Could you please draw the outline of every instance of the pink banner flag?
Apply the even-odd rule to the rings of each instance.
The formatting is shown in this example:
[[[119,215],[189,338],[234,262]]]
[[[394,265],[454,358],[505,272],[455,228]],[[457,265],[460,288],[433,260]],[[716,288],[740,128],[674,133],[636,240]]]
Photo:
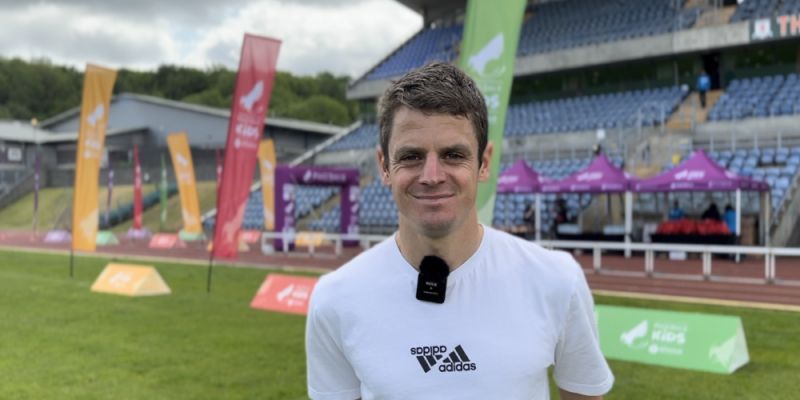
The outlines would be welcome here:
[[[134,160],[134,194],[133,217],[133,228],[137,230],[142,230],[142,193],[141,170],[138,151],[138,147],[135,143],[133,156]]]
[[[258,147],[262,137],[265,116],[267,111],[275,74],[280,41],[268,38],[246,34],[244,39],[230,117],[221,182],[218,187],[217,202],[217,210],[212,257],[234,259],[238,253],[237,240],[249,194],[249,189],[253,179]]]

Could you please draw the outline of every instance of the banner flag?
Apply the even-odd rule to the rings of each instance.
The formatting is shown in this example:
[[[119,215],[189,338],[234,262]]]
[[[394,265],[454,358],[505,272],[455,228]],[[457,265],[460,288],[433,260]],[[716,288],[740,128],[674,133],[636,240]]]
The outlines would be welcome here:
[[[141,168],[138,151],[138,145],[134,143],[134,151],[133,155],[134,159],[134,194],[133,217],[133,229],[138,230],[142,230],[142,191]]]
[[[199,203],[192,158],[187,136],[185,132],[168,134],[167,141],[171,156],[179,191],[184,227],[183,231],[192,234],[198,234],[202,233],[202,229],[200,217]]]
[[[161,155],[161,179],[159,184],[160,200],[160,226],[159,230],[163,232],[167,217],[168,197],[168,190],[167,173],[165,161],[163,152]]]
[[[276,159],[274,144],[273,139],[266,139],[261,141],[258,151],[259,166],[261,181],[263,205],[264,227],[265,231],[274,231],[275,219],[275,201],[274,196],[275,190],[274,179]]]
[[[212,256],[222,258],[236,258],[238,248],[237,238],[243,219],[250,188],[253,178],[257,150],[263,133],[265,115],[267,111],[275,74],[280,41],[253,35],[245,34],[231,109],[221,182],[218,187],[216,220]]]
[[[88,64],[85,73],[80,116],[74,185],[72,229],[72,250],[95,251],[96,247],[96,235],[98,228],[98,181],[101,158],[103,153],[105,136],[112,91],[117,74],[116,70],[109,69]]]
[[[489,128],[489,142],[493,143],[494,149],[490,165],[490,176],[488,180],[479,184],[476,203],[480,222],[487,225],[492,224],[499,165],[502,150],[504,127],[515,63],[517,46],[525,7],[526,0],[495,1],[491,0],[469,0],[468,2],[460,54],[459,66],[474,79],[485,98],[488,110]]]

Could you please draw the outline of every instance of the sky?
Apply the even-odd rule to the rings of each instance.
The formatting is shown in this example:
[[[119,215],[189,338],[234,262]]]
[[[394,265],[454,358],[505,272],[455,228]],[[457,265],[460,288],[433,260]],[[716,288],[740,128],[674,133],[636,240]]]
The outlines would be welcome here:
[[[7,58],[17,57],[28,60],[46,58],[55,64],[73,66],[82,72],[86,63],[144,71],[153,70],[163,64],[187,66],[203,69],[221,65],[233,70],[237,68],[244,33],[268,36],[282,41],[277,69],[299,75],[311,75],[324,71],[356,78],[369,70],[422,27],[422,17],[396,1],[386,0],[124,0],[54,0],[36,1],[0,0],[0,57]]]

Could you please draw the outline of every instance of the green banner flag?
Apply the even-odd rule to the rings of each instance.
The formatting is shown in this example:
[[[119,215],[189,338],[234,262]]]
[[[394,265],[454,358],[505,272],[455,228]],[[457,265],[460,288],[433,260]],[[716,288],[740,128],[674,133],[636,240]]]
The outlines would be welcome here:
[[[601,348],[607,358],[686,369],[729,374],[745,364],[750,360],[743,328],[740,317],[696,313],[674,312],[622,307],[597,305],[595,309],[600,337]]]
[[[167,216],[168,187],[167,178],[167,172],[164,155],[163,153],[161,156],[161,180],[159,185],[160,195],[160,231],[164,231],[164,226],[166,222]]]
[[[480,223],[492,226],[493,213],[499,165],[502,149],[504,128],[516,56],[516,52],[526,0],[469,0],[464,26],[463,40],[461,44],[459,66],[475,80],[484,96],[487,104],[489,124],[489,141],[495,146],[490,166],[490,178],[478,186],[477,206]]]

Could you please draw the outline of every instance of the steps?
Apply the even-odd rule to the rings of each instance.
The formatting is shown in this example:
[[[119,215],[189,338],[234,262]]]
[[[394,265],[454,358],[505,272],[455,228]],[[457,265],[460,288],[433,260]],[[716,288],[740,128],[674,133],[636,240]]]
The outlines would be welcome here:
[[[684,100],[680,105],[675,113],[669,119],[666,126],[669,131],[691,132],[696,124],[706,122],[708,114],[724,92],[721,90],[713,90],[706,93],[706,106],[704,109],[700,107],[699,93],[693,92],[688,96]]]
[[[715,9],[712,8],[704,10],[695,23],[692,28],[694,29],[722,25],[729,23],[730,19],[736,10],[736,6],[729,6]],[[690,0],[684,9],[689,9],[695,6],[703,6],[703,0]]]

